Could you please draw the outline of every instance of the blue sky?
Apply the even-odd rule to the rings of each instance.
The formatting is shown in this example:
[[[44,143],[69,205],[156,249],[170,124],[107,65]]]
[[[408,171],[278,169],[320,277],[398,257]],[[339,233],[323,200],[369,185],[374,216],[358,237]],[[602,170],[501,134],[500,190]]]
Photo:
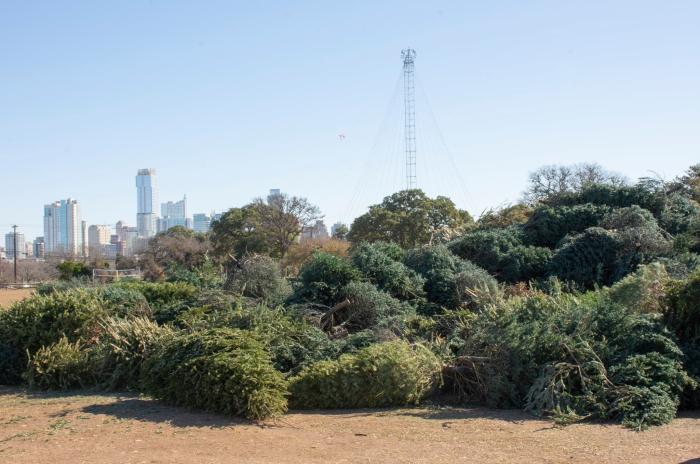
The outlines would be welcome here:
[[[517,201],[530,171],[542,165],[596,162],[633,179],[653,172],[670,179],[700,160],[700,1],[669,1],[331,2],[142,1],[88,2],[0,0],[0,155],[4,201],[0,209],[0,228],[16,223],[31,237],[41,234],[43,204],[68,196],[79,200],[87,224],[135,222],[136,195],[134,177],[138,168],[156,167],[161,201],[176,200],[187,194],[191,213],[239,206],[272,188],[307,197],[322,208],[329,225],[337,220],[350,221],[366,207],[402,186],[400,50],[407,47],[416,48],[418,167],[418,184],[432,195],[445,194],[476,215],[486,208]]]

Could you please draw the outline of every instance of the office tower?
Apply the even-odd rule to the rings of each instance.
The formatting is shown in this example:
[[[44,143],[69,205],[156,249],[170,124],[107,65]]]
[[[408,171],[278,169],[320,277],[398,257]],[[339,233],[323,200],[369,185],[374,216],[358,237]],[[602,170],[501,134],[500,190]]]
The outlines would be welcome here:
[[[268,205],[271,205],[275,204],[283,198],[284,194],[282,193],[280,189],[270,189],[268,194],[267,201]]]
[[[34,257],[39,259],[43,259],[45,254],[45,248],[44,237],[36,237],[34,241],[33,242],[33,255]]]
[[[61,200],[44,206],[44,240],[45,254],[64,254],[72,256],[77,256],[82,249],[81,221],[78,201],[70,199]]]
[[[14,232],[10,232],[5,235],[5,247],[6,259],[13,260],[15,256],[15,247],[14,249],[15,239]],[[17,254],[17,259],[23,259],[27,257],[25,249],[26,247],[25,242],[25,238],[24,234],[19,232],[16,234]]]
[[[148,238],[154,236],[156,232],[157,222],[157,195],[155,169],[139,169],[136,176],[137,198],[137,228],[139,237]]]
[[[322,220],[317,220],[313,226],[308,226],[303,228],[300,237],[300,241],[317,240],[323,240],[329,238],[328,230],[325,224]]]
[[[124,221],[121,220],[116,223],[115,227],[116,235],[118,236],[118,240],[120,241],[124,241],[125,240],[128,227]]]
[[[158,219],[158,232],[163,232],[173,227],[177,226],[188,227],[187,206],[187,200],[185,195],[182,200],[175,202],[170,201],[161,204],[161,218]]]
[[[209,231],[211,224],[211,217],[205,213],[194,213],[193,216],[193,228],[195,232],[200,233],[205,233]]]
[[[91,252],[94,249],[99,249],[103,245],[110,244],[111,231],[111,227],[108,225],[91,225],[88,230],[88,245]]]

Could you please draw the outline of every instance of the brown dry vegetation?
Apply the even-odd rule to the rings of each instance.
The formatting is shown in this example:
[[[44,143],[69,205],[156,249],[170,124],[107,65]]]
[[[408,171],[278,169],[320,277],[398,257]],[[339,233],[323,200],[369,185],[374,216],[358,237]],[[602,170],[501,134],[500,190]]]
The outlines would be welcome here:
[[[145,398],[131,395],[95,395],[82,393],[52,394],[31,394],[19,389],[0,389],[0,462],[21,464],[138,463],[310,463],[401,462],[410,463],[475,462],[627,462],[646,463],[691,462],[700,457],[700,415],[684,416],[667,425],[639,433],[617,425],[601,424],[581,424],[558,429],[549,421],[536,419],[520,411],[498,411],[481,408],[466,409],[462,408],[369,410],[292,413],[275,423],[256,424],[215,415],[169,407]]]

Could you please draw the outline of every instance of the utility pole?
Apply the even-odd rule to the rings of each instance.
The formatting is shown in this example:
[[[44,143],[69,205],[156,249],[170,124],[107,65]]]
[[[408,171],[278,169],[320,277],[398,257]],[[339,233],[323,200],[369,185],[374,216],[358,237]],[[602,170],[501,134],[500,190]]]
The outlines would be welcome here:
[[[17,225],[13,225],[13,240],[14,262],[14,282],[17,283],[17,264],[18,260],[17,245]]]
[[[405,130],[405,146],[406,168],[406,189],[413,189],[417,188],[416,164],[416,144],[415,121],[415,101],[414,68],[414,62],[416,54],[415,50],[409,48],[402,50],[404,87],[404,108]]]

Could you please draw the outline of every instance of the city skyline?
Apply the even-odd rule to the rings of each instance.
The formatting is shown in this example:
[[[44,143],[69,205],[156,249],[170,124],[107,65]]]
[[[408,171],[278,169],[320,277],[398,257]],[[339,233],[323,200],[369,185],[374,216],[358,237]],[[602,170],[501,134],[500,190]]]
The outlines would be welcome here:
[[[44,206],[43,234],[25,242],[25,231],[17,231],[18,243],[18,258],[44,258],[44,256],[101,256],[107,258],[114,258],[119,255],[130,256],[144,248],[147,240],[178,225],[199,233],[207,233],[213,221],[221,217],[222,213],[216,213],[213,209],[208,213],[195,213],[190,216],[188,212],[186,193],[180,201],[169,200],[158,205],[158,192],[155,168],[138,168],[136,176],[136,227],[121,219],[105,224],[96,224],[90,223],[82,218],[79,200],[70,198],[53,202]],[[329,236],[323,221],[317,221],[316,225],[302,234],[302,239]],[[5,246],[0,248],[5,254],[5,259],[11,259],[14,255],[14,248],[8,245],[10,239],[14,240],[15,231],[11,231],[5,234]],[[267,197],[268,202],[273,198],[282,194],[281,189],[269,189]]]

